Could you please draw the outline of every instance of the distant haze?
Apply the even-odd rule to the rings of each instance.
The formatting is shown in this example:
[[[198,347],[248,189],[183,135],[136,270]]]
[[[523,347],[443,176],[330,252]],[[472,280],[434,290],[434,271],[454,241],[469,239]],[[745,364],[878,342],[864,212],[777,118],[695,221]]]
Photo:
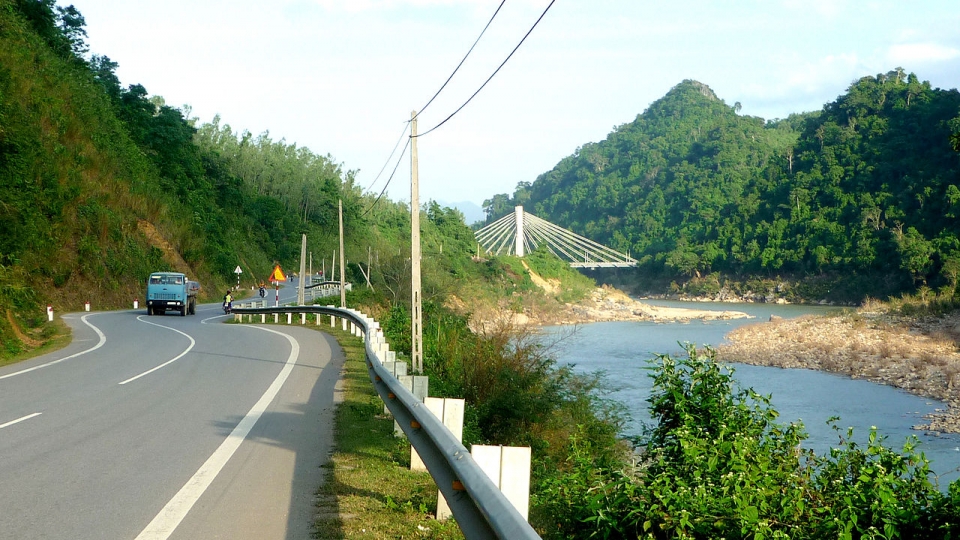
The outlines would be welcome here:
[[[482,221],[486,219],[486,215],[481,207],[472,201],[450,202],[442,201],[438,200],[437,203],[444,207],[455,208],[461,211],[464,215],[466,224],[471,225],[479,221]]]

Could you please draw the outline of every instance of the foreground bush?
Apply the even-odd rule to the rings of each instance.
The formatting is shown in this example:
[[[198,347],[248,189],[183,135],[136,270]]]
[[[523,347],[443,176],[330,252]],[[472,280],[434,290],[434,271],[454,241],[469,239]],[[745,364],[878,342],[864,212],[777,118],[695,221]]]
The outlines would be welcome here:
[[[959,538],[960,532],[960,483],[954,482],[945,496],[932,481],[927,460],[916,449],[916,440],[907,442],[900,453],[887,448],[874,428],[865,448],[850,440],[853,431],[848,432],[845,442],[823,457],[801,447],[807,436],[801,423],[779,424],[768,397],[735,387],[731,370],[717,363],[713,349],[700,354],[690,345],[687,358],[659,357],[653,371],[654,389],[649,401],[655,424],[638,442],[641,452],[635,467],[605,467],[576,453],[570,456],[571,471],[554,479],[549,488],[555,510],[567,510],[551,537],[745,539]]]

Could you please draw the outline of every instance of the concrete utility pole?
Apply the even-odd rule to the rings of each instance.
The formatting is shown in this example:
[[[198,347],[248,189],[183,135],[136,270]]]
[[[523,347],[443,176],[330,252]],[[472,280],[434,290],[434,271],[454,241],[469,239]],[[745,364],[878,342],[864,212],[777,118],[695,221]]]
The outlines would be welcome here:
[[[412,368],[415,373],[423,374],[422,341],[422,313],[421,290],[421,255],[418,186],[417,112],[412,110],[411,129],[411,229],[411,267],[412,289]]]
[[[300,306],[304,305],[305,279],[306,247],[307,239],[306,234],[302,234],[301,254],[300,261],[300,272],[299,270],[300,278],[298,284],[298,305]]]
[[[338,201],[339,227],[340,265],[340,290],[341,308],[346,308],[345,297],[345,286],[344,271],[345,267],[344,252],[344,235],[343,224],[342,199]]]

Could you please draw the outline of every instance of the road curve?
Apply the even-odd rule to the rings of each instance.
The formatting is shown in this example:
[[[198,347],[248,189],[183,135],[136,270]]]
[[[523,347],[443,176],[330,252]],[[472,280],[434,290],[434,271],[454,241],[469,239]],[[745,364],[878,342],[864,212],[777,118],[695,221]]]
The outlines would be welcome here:
[[[66,349],[0,369],[0,539],[47,538],[95,539],[310,538],[314,505],[313,494],[321,480],[321,468],[331,449],[335,383],[339,380],[343,358],[337,343],[326,334],[295,326],[271,325],[263,327],[224,324],[219,304],[198,306],[197,316],[146,316],[144,310],[64,315],[75,337]]]

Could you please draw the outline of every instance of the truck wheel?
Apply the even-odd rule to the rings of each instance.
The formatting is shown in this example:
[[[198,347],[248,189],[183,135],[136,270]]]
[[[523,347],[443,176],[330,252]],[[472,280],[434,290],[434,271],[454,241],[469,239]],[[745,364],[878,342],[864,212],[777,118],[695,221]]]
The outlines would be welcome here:
[[[187,311],[188,309],[187,305],[185,305],[181,307],[180,311],[180,315],[181,317],[186,316]]]
[[[196,313],[196,303],[194,299],[191,299],[189,303],[189,314],[191,315],[195,315]]]

